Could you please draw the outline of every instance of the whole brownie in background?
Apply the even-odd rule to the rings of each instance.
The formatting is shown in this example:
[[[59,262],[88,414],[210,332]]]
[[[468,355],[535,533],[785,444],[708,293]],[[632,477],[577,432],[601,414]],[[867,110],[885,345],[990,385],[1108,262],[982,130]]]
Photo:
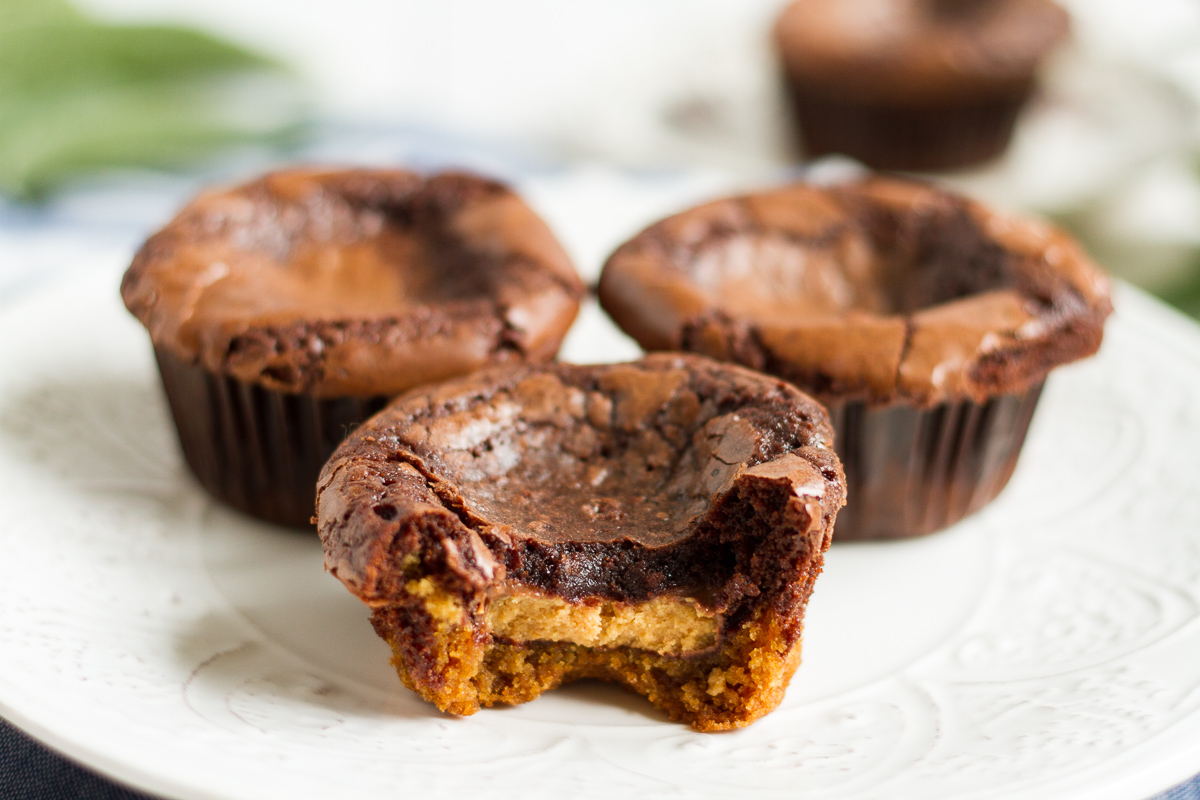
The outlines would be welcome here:
[[[792,382],[828,405],[848,486],[848,504],[838,521],[838,540],[897,538],[933,532],[984,506],[1010,478],[1045,378],[1053,368],[1096,352],[1110,307],[1108,281],[1067,235],[1041,222],[998,214],[971,200],[918,182],[870,178],[825,188],[803,184],[708,203],[659,222],[620,247],[606,263],[599,284],[600,303],[619,325],[647,350],[687,350],[756,368]]]
[[[314,510],[316,477],[329,454],[352,428],[402,391],[497,363],[538,362],[553,359],[585,291],[566,254],[542,220],[505,185],[477,176],[452,172],[425,177],[403,170],[295,170],[270,174],[242,186],[204,193],[143,245],[120,287],[127,307],[148,328],[186,460],[202,484],[218,498],[247,513],[284,525],[308,526]]]
[[[804,611],[846,493],[825,409],[785,381],[697,356],[671,353],[626,364],[586,366],[557,364],[490,370],[404,395],[358,429],[337,451],[323,470],[318,489],[318,525],[329,571],[371,608],[374,628],[393,648],[393,662],[405,684],[444,711],[465,715],[497,703],[522,703],[575,678],[599,678],[623,685],[700,731],[744,727],[776,707],[798,663]]]
[[[796,0],[778,17],[774,37],[808,157],[840,152],[877,169],[918,170],[949,170],[980,164],[999,156],[1007,147],[1016,119],[1034,89],[1037,69],[1051,49],[1068,34],[1068,14],[1049,0]]]

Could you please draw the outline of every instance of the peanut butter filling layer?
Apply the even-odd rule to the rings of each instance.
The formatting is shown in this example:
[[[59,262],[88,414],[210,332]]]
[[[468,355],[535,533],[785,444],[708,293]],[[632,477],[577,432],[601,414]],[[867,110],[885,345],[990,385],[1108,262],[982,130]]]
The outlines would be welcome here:
[[[531,594],[507,594],[489,601],[486,616],[492,634],[519,643],[539,641],[564,642],[589,647],[631,647],[666,655],[681,655],[707,649],[716,644],[719,619],[690,599],[676,596],[663,596],[637,603],[602,601],[571,603],[560,598]]]

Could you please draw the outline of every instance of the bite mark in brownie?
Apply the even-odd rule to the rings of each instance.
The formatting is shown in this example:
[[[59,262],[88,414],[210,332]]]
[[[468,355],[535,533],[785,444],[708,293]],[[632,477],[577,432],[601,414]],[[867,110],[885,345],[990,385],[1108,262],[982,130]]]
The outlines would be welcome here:
[[[594,677],[620,682],[700,730],[743,726],[775,707],[798,660],[803,613],[845,493],[824,409],[785,382],[695,356],[657,355],[630,364],[586,367],[562,365],[493,371],[404,396],[350,437],[326,466],[318,487],[318,519],[329,570],[373,609],[374,627],[391,646],[403,682],[444,710],[463,715],[497,702],[522,702],[571,679]]]

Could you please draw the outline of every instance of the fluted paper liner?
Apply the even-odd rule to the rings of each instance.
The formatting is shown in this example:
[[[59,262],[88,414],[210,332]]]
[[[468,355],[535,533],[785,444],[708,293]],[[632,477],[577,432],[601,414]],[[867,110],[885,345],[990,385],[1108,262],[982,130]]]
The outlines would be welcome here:
[[[315,502],[315,485],[322,465],[351,430],[386,404],[386,396],[321,398],[274,391],[187,364],[165,349],[156,348],[155,353],[185,460],[201,484],[216,498],[252,516],[287,526],[310,528]]]
[[[985,506],[1004,488],[1013,472],[1042,388],[1041,383],[1022,395],[999,395],[982,404],[968,401],[946,403],[927,409],[903,405],[873,408],[857,401],[829,408],[835,431],[835,448],[843,464],[847,481],[847,504],[837,518],[834,541],[906,538],[943,529]]]

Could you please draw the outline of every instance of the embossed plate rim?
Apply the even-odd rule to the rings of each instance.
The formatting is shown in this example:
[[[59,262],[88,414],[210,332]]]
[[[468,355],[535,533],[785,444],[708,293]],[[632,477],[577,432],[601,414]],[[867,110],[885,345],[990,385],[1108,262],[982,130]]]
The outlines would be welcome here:
[[[53,686],[54,663],[25,664],[13,642],[12,629],[0,636],[0,709],[12,721],[51,746],[119,780],[157,793],[190,798],[273,796],[284,785],[261,782],[236,786],[239,780],[254,779],[254,768],[240,769],[231,755],[224,755],[227,774],[213,777],[208,783],[179,779],[164,770],[158,759],[141,751],[166,731],[129,729],[121,708],[88,708],[86,695],[69,695],[80,688],[71,686],[63,703],[47,703],[42,697],[29,702],[31,681],[42,680],[42,690]],[[1193,707],[1183,718],[1154,735],[1134,744],[1134,753],[1074,772],[1065,772],[1043,784],[1027,787],[1026,796],[1063,797],[1130,797],[1155,792],[1191,776],[1200,766],[1200,713]],[[112,313],[113,275],[104,274],[73,276],[18,299],[0,311],[0,331],[11,331],[15,320],[23,320],[61,308],[78,308],[83,296],[105,295],[106,311],[99,315],[106,325],[125,326],[118,339],[130,342],[141,341],[142,333],[131,320],[115,322],[120,318]],[[1193,325],[1165,310],[1133,290],[1122,287],[1119,297],[1122,318],[1113,331],[1116,338],[1155,336],[1180,348],[1172,357],[1176,365],[1189,362],[1188,369],[1200,376],[1200,336]],[[696,741],[710,742],[718,751],[746,740],[739,734],[694,740],[678,726],[639,719],[630,727],[617,724],[612,735],[637,739],[639,731],[652,732],[646,742],[652,745],[666,739],[694,747]],[[478,718],[491,731],[503,730],[532,737],[531,731],[548,729],[546,723],[526,718],[519,712],[486,712]],[[637,783],[644,777],[624,766],[608,768],[608,775],[628,775],[629,785],[658,795],[703,793],[660,779]],[[548,747],[565,748],[563,763],[579,765],[578,758],[586,756],[593,765],[605,764],[606,753],[588,749],[589,740],[569,737],[549,742]],[[203,745],[187,727],[158,754],[165,760],[190,751],[204,752]],[[203,612],[205,604],[219,610],[225,598],[203,578],[204,587],[188,587],[199,596],[181,603],[192,603]],[[173,542],[168,535],[160,542],[169,554],[196,559],[200,542],[190,535]],[[21,635],[37,635],[36,625],[47,620],[55,621],[55,609],[37,606],[40,597],[8,595],[7,602],[34,602],[33,609],[48,613],[46,619],[30,619]],[[239,635],[259,638],[265,650],[279,649],[246,619],[238,618]],[[9,392],[25,375],[11,373],[0,377],[0,410],[4,407]],[[12,533],[21,525],[30,525],[28,509],[8,520],[8,535],[0,539],[21,546]],[[96,739],[96,732],[84,733],[89,717],[110,722],[108,740]],[[870,796],[873,786],[866,785],[824,795],[842,797]],[[7,482],[0,490],[8,507],[19,508],[21,502]],[[84,619],[79,633],[104,638],[106,632]],[[1187,629],[1187,622],[1178,630],[1170,631],[1147,647],[1160,647]],[[51,365],[63,344],[50,341],[42,359]],[[449,720],[433,725],[440,731],[461,731],[463,726]],[[971,535],[996,536],[985,518]],[[894,796],[931,796],[912,793],[919,783],[899,787]],[[558,775],[546,789],[572,785],[569,776]],[[118,658],[123,639],[114,631],[110,642]],[[189,515],[212,513],[204,509],[186,506],[178,514]],[[1105,663],[1119,664],[1130,659],[1130,652],[1114,656]],[[784,796],[780,790],[747,793],[747,796]],[[287,751],[288,741],[271,741],[269,736],[263,741]],[[14,589],[7,584],[0,584],[0,602]],[[0,353],[0,364],[13,361],[12,350]],[[445,793],[436,782],[428,785],[434,797]],[[65,643],[71,644],[71,630],[68,625],[61,634]],[[13,618],[0,615],[0,627],[13,624]],[[174,686],[146,687],[155,691],[180,689]],[[404,704],[403,695],[384,700]],[[288,714],[304,708],[302,703],[288,708]],[[785,713],[794,715],[806,709],[788,708]],[[31,479],[33,484],[46,480],[44,475]],[[1194,702],[1196,691],[1193,687],[1187,697]],[[601,783],[594,794],[610,788]],[[0,456],[4,456],[4,441],[0,439]],[[10,559],[21,554],[9,550]],[[134,657],[147,657],[147,653],[134,653]],[[293,653],[281,657],[296,660]],[[27,340],[15,344],[31,346]],[[506,796],[502,788],[497,796]]]

